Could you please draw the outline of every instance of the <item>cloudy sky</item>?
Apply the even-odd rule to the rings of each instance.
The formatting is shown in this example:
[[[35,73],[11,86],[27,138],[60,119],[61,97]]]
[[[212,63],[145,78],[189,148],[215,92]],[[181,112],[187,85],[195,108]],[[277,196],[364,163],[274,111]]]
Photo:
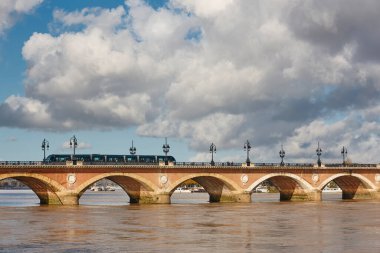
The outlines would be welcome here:
[[[126,0],[83,0],[69,1],[47,0],[0,0],[0,160],[40,160],[42,153],[40,147],[43,138],[48,138],[53,153],[68,153],[67,141],[74,133],[78,138],[82,153],[127,153],[133,139],[140,154],[162,154],[163,139],[167,136],[172,148],[170,153],[181,161],[206,161],[210,159],[208,148],[213,141],[217,148],[216,161],[244,161],[243,143],[248,139],[254,148],[250,158],[256,162],[279,162],[278,151],[283,143],[287,162],[311,162],[316,160],[315,150],[319,141],[323,151],[322,159],[327,162],[341,162],[340,151],[343,145],[348,148],[349,158],[355,162],[378,163],[380,132],[380,26],[378,14],[380,2],[376,0],[325,0],[254,1],[240,0],[176,0],[160,1]]]

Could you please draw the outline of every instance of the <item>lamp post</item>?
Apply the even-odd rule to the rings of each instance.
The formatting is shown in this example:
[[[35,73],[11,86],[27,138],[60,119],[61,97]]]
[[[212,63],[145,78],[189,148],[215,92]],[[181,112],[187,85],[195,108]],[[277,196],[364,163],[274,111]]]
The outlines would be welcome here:
[[[210,149],[209,150],[212,155],[211,164],[212,167],[213,165],[214,167],[215,163],[213,159],[214,152],[215,154],[216,152],[216,147],[214,143],[213,142],[210,146]]]
[[[247,151],[247,157],[246,162],[247,166],[250,166],[249,152],[251,148],[251,146],[248,140],[244,143],[244,151]]]
[[[169,152],[170,147],[167,143],[167,137],[165,137],[165,144],[163,144],[162,149],[163,147],[163,151],[165,154],[165,165],[168,165],[167,153]]]
[[[132,145],[129,150],[129,151],[131,155],[135,155],[136,153],[136,147],[134,147],[133,143],[133,139],[132,141]]]
[[[318,158],[318,162],[317,160],[318,166],[319,167],[321,167],[321,162],[320,157],[322,153],[322,150],[319,145],[319,141],[318,143],[318,146],[316,150],[316,151]]]
[[[281,161],[280,166],[284,166],[284,162],[283,159],[285,156],[285,151],[283,149],[283,145],[281,145],[281,150],[279,151],[279,155],[281,159]]]
[[[345,148],[344,145],[341,151],[341,153],[343,157],[343,166],[347,165],[346,164],[347,152],[347,148]]]
[[[75,136],[74,134],[74,136],[70,138],[70,148],[74,147],[73,148],[73,159],[72,157],[73,161],[75,157],[75,150],[78,145],[77,140],[77,138]]]
[[[46,159],[46,150],[49,150],[49,142],[44,138],[43,142],[42,140],[42,144],[41,146],[44,154],[43,161],[44,163]]]

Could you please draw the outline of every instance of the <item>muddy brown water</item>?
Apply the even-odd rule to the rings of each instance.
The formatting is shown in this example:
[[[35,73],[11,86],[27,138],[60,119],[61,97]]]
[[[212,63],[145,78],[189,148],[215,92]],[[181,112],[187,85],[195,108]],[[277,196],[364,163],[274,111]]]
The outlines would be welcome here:
[[[342,252],[380,252],[380,201],[348,201],[340,199],[340,194],[333,193],[323,194],[323,202],[279,202],[279,194],[257,193],[252,195],[253,203],[208,203],[208,193],[175,193],[172,197],[172,205],[129,205],[127,195],[119,190],[112,192],[86,192],[80,200],[80,206],[41,206],[35,194],[29,190],[0,190],[0,252],[208,252],[329,252],[333,253]]]

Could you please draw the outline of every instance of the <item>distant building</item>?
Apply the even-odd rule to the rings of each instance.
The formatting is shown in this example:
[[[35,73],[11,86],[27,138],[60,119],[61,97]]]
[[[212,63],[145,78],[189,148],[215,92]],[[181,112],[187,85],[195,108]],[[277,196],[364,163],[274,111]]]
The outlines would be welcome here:
[[[17,180],[10,178],[9,178],[0,181],[0,189],[15,188],[29,188],[21,182]]]

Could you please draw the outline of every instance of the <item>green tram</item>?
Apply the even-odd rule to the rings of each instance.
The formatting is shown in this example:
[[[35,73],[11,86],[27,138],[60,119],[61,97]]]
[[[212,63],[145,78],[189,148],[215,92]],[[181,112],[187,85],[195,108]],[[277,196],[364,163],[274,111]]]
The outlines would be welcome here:
[[[74,154],[76,155],[68,154],[52,154],[47,156],[44,162],[53,164],[56,163],[64,163],[67,161],[83,161],[83,163],[93,164],[102,163],[114,163],[118,164],[118,163],[122,164],[129,163],[148,163],[153,164],[166,161],[175,163],[176,159],[172,156],[152,155],[123,155],[101,154]]]

